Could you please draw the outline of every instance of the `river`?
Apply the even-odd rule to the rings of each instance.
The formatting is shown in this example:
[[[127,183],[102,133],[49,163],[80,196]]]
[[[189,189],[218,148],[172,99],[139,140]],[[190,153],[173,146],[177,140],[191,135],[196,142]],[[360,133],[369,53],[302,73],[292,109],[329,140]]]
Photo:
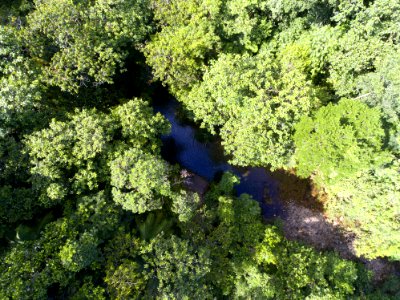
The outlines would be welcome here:
[[[180,103],[173,98],[164,96],[163,99],[156,99],[154,102],[154,110],[164,115],[170,121],[172,128],[170,134],[162,137],[163,144],[162,151],[163,158],[173,164],[177,163],[182,167],[210,182],[220,177],[223,172],[229,171],[237,175],[240,179],[240,183],[235,188],[238,195],[245,193],[250,195],[259,202],[262,212],[263,217],[267,219],[283,215],[283,211],[281,202],[279,198],[279,184],[265,168],[239,168],[231,165],[227,162],[228,158],[224,156],[223,149],[219,142],[203,142],[196,138],[200,129],[190,122],[181,121],[177,116]]]

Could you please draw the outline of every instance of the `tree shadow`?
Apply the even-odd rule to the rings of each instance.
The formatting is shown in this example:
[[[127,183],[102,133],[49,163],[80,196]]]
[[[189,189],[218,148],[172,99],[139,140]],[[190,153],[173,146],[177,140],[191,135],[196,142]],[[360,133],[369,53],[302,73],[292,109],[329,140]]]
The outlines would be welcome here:
[[[284,203],[289,203],[294,202],[313,211],[320,212],[324,212],[324,206],[323,204],[326,199],[326,195],[321,191],[316,188],[309,179],[304,179],[300,178],[290,171],[279,170],[272,173],[272,177],[279,183],[279,194],[280,200]]]
[[[309,179],[303,179],[296,176],[293,172],[280,170],[273,173],[272,175],[279,183],[279,195],[284,207],[285,212],[283,220],[283,228],[285,235],[288,239],[304,243],[310,245],[319,250],[329,250],[337,252],[343,258],[355,260],[357,259],[352,245],[355,238],[354,234],[347,232],[341,228],[339,222],[330,222],[325,218],[324,211],[324,203],[327,199],[323,192],[316,188]]]
[[[354,234],[344,231],[338,224],[336,225],[327,221],[322,212],[305,207],[300,203],[294,201],[285,203],[285,219],[283,223],[283,229],[286,237],[291,240],[295,240],[310,245],[319,250],[329,250],[337,252],[342,258],[354,260],[358,260],[352,247],[355,236]]]
[[[356,237],[354,233],[345,230],[341,225],[341,219],[328,221],[324,214],[324,202],[328,200],[327,196],[323,191],[319,190],[312,184],[310,180],[299,178],[290,172],[280,171],[275,171],[272,176],[279,182],[279,188],[280,198],[283,204],[285,213],[283,217],[282,227],[286,238],[309,245],[318,250],[325,251],[335,251],[342,258],[355,261],[364,264],[367,268],[373,272],[373,280],[377,283],[383,281],[400,270],[398,265],[383,258],[378,258],[372,260],[357,256],[353,247],[353,243]]]

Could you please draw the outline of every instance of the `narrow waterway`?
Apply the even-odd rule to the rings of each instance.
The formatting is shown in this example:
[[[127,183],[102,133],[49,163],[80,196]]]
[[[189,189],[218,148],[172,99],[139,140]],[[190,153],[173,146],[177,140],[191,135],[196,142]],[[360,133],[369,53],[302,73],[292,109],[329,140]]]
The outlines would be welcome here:
[[[278,183],[265,168],[238,168],[231,165],[227,162],[228,158],[224,156],[222,147],[219,142],[202,142],[196,139],[200,129],[190,123],[181,121],[177,116],[180,104],[174,99],[168,97],[168,99],[156,99],[154,106],[155,111],[164,115],[172,125],[172,129],[169,135],[162,137],[163,144],[162,153],[164,158],[171,163],[177,163],[186,169],[204,178],[210,182],[216,179],[224,172],[229,171],[240,177],[240,184],[236,186],[236,190],[239,195],[243,193],[249,194],[260,203],[263,216],[268,219],[277,216],[282,216],[283,212],[282,206],[279,197],[279,187]]]

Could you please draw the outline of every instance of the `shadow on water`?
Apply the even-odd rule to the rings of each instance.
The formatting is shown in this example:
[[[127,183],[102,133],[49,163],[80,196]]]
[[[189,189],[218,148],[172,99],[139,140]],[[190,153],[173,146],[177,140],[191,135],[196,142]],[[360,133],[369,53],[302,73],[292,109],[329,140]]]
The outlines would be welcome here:
[[[172,163],[178,163],[184,168],[204,178],[209,181],[213,181],[224,172],[229,171],[240,177],[240,184],[235,187],[238,194],[247,193],[260,203],[263,216],[268,219],[277,216],[283,216],[283,207],[278,196],[279,192],[279,184],[265,168],[238,168],[231,165],[227,162],[228,158],[224,155],[222,147],[219,141],[214,141],[200,142],[197,138],[200,130],[196,125],[191,122],[179,119],[178,115],[180,104],[170,96],[163,96],[162,99],[155,97],[154,102],[154,110],[161,113],[168,119],[172,126],[171,132],[169,135],[162,137],[163,144],[162,153],[163,157],[168,161]]]

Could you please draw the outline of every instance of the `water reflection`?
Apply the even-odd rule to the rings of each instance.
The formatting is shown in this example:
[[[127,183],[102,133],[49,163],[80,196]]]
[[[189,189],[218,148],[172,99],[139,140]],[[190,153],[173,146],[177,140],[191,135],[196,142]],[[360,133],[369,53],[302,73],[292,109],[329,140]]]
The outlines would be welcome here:
[[[278,196],[278,182],[272,178],[270,173],[265,168],[237,168],[227,163],[228,158],[224,156],[220,143],[216,142],[201,142],[195,138],[198,128],[190,124],[179,121],[177,117],[177,112],[180,104],[175,99],[170,99],[161,103],[154,102],[154,110],[161,113],[168,119],[172,126],[171,133],[167,136],[162,137],[163,143],[162,154],[165,159],[172,163],[176,163],[196,174],[210,181],[212,181],[224,172],[229,171],[234,173],[240,177],[241,183],[235,187],[238,194],[247,193],[260,203],[264,217],[269,218],[276,216],[281,216],[283,211]],[[268,199],[268,201],[263,200]]]

